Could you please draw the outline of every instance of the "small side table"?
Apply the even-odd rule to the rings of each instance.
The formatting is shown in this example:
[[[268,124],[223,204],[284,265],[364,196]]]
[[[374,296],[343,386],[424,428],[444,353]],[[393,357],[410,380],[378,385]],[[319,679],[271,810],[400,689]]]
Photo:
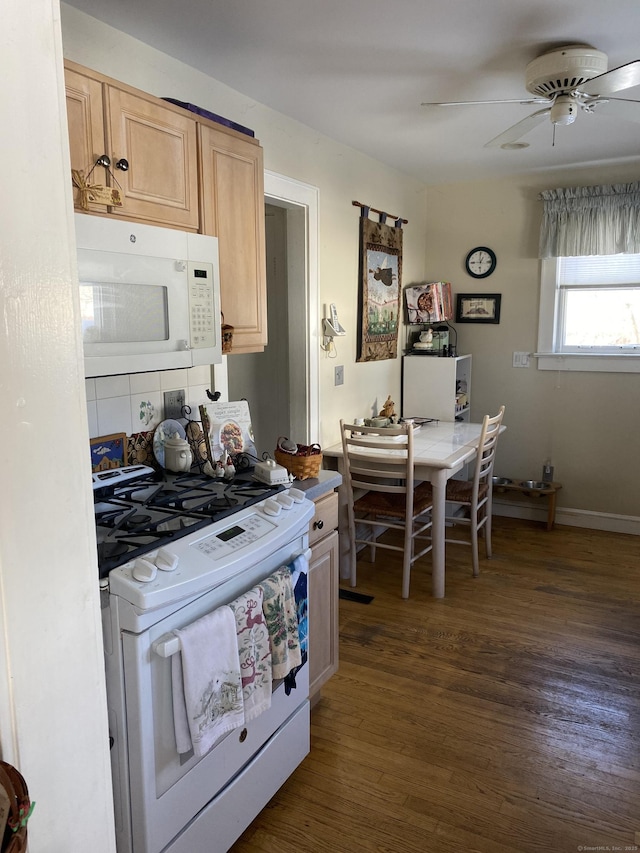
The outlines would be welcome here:
[[[494,478],[493,489],[494,493],[520,493],[525,495],[538,497],[543,496],[547,497],[548,501],[548,507],[546,530],[552,530],[555,523],[556,502],[557,492],[562,488],[562,484],[558,482],[542,483],[537,481],[535,487],[526,484],[527,481],[509,480],[506,478]]]

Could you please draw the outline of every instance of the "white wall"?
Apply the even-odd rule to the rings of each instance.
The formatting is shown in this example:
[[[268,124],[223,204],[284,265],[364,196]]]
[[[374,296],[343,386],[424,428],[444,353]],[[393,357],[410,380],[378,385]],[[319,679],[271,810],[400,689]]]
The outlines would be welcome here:
[[[63,40],[65,57],[155,95],[171,97],[196,104],[253,129],[264,148],[265,169],[320,188],[320,282],[321,308],[335,301],[347,335],[337,341],[337,359],[320,354],[321,445],[339,441],[339,417],[368,416],[376,400],[381,406],[388,394],[400,403],[400,360],[356,365],[356,339],[359,209],[351,205],[354,199],[409,220],[404,230],[403,283],[423,281],[424,270],[426,217],[425,188],[411,179],[272,110],[173,59],[63,4]],[[334,365],[345,365],[345,385],[334,388]]]
[[[537,257],[542,204],[536,197],[543,188],[638,181],[638,167],[555,172],[500,181],[455,184],[428,189],[427,276],[451,281],[454,292],[496,292],[502,294],[500,325],[458,325],[458,351],[473,353],[471,418],[478,421],[486,412],[495,412],[500,404],[506,404],[505,424],[509,428],[501,439],[496,462],[496,474],[513,478],[540,479],[545,458],[553,460],[555,479],[564,484],[557,503],[586,514],[573,523],[592,525],[588,512],[635,518],[635,533],[640,514],[637,485],[640,480],[640,456],[635,449],[637,426],[640,422],[640,398],[637,374],[538,371],[534,357],[528,369],[512,368],[513,351],[535,352],[537,341],[540,263]],[[478,245],[490,246],[499,258],[494,275],[478,282],[464,272],[466,252]],[[626,530],[624,517],[614,529]],[[505,156],[517,156],[517,152],[505,152]]]
[[[68,143],[65,130],[61,39],[56,4],[48,0],[5,0],[0,31],[0,66],[5,84],[0,88],[1,152],[0,259],[0,385],[3,403],[0,424],[0,696],[0,745],[3,758],[21,768],[36,806],[29,827],[30,853],[107,853],[114,850],[105,695],[86,413],[81,365]]]

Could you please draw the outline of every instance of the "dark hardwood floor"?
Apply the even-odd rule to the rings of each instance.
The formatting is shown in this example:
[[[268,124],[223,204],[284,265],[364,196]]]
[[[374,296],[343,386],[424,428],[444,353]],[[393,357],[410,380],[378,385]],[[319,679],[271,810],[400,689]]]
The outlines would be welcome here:
[[[430,597],[430,556],[412,572],[411,598],[401,600],[400,562],[389,552],[380,552],[376,565],[359,559],[357,590],[375,596],[370,604],[340,600],[340,670],[325,687],[312,715],[312,749],[309,756],[232,848],[235,853],[316,853],[320,851],[359,851],[435,853],[568,853],[591,850],[640,850],[640,538],[560,526],[549,532],[536,523],[498,517],[494,523],[494,558],[481,561],[481,577],[472,579],[469,548],[447,547],[447,596],[441,601]]]

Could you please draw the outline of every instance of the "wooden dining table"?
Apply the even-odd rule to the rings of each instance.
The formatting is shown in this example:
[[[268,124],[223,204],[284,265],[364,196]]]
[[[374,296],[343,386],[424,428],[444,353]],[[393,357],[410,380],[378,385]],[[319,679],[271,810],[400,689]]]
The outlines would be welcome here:
[[[435,598],[443,598],[445,594],[445,541],[446,487],[447,481],[463,469],[465,465],[475,460],[482,427],[481,423],[433,421],[422,424],[414,433],[414,477],[416,482],[427,481],[431,482],[433,495],[432,528],[432,593]],[[344,473],[341,462],[343,454],[342,443],[323,448],[325,467],[336,467],[343,475],[343,485],[339,487],[340,577],[345,578],[351,577],[351,561],[357,557],[351,552],[348,529],[348,511]],[[402,453],[401,449],[395,449],[390,438],[388,450],[370,450],[375,454],[391,458]]]

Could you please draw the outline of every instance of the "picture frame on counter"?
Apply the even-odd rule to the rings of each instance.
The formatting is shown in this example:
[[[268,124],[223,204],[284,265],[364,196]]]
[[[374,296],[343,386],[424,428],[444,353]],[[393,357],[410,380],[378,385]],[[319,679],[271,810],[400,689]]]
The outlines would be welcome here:
[[[90,439],[91,463],[92,473],[125,466],[128,464],[127,455],[127,437],[125,433],[118,433],[94,438]]]
[[[483,294],[457,294],[456,307],[456,323],[462,323],[500,324],[501,294],[493,293]]]

